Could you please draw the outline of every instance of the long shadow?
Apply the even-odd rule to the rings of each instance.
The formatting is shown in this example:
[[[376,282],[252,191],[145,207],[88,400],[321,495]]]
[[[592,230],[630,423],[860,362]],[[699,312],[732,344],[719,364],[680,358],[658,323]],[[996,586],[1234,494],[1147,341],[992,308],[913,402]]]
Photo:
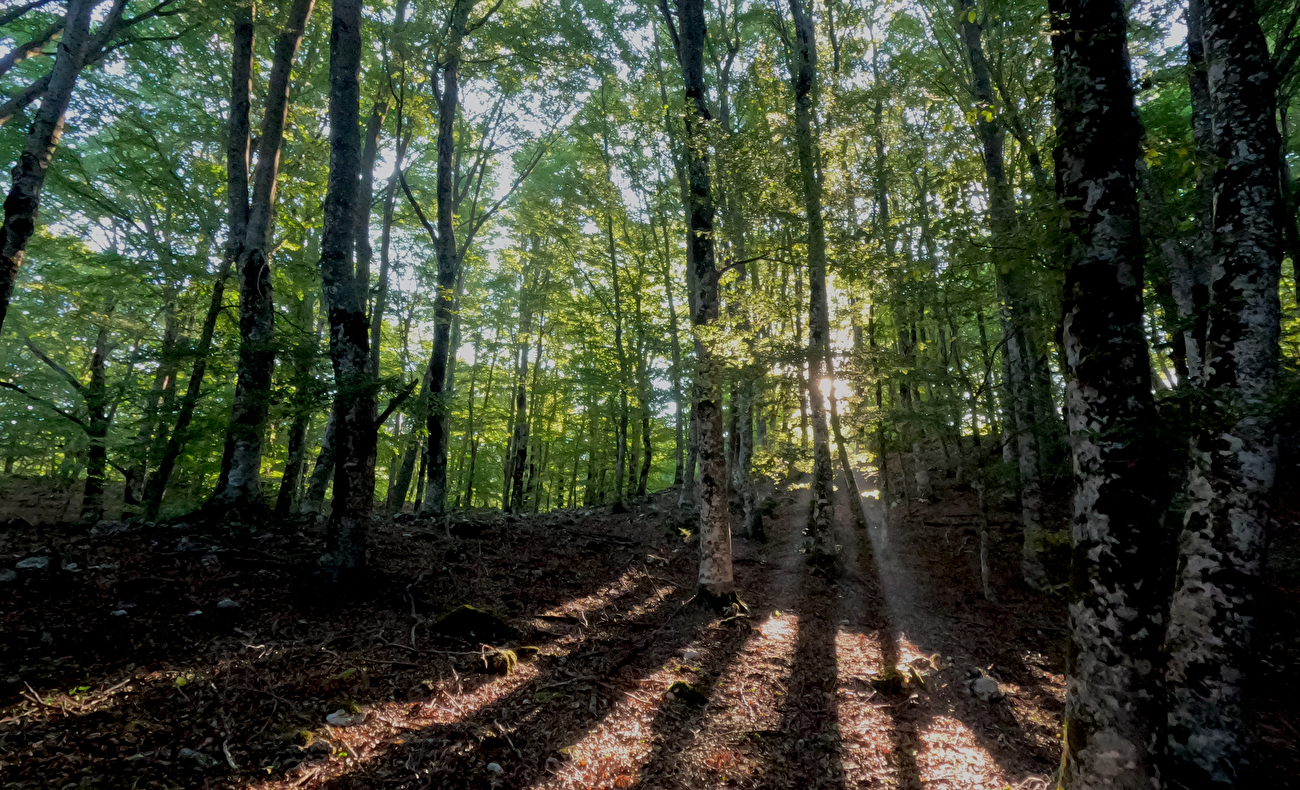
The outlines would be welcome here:
[[[928,681],[925,690],[885,698],[892,723],[889,731],[892,767],[901,788],[921,788],[922,780],[918,756],[924,748],[922,734],[937,716],[950,714],[960,721],[977,743],[1012,779],[1035,773],[1050,773],[1053,755],[1041,747],[1042,736],[1054,737],[1054,731],[1030,736],[1005,702],[982,702],[965,691],[966,670],[993,665],[999,677],[1032,688],[1039,683],[1015,648],[1022,643],[1017,634],[1008,635],[987,620],[1007,620],[1002,611],[972,601],[971,584],[943,583],[932,574],[924,554],[914,549],[916,518],[893,526],[887,542],[878,534],[851,536],[845,543],[856,544],[856,562],[849,572],[859,588],[856,594],[874,602],[862,633],[876,636],[885,666],[897,666],[902,660],[902,642],[905,637],[925,655],[938,652],[956,665]]]
[[[460,587],[451,586],[448,573],[435,574],[417,586],[401,562],[377,579],[373,599],[339,605],[300,595],[298,590],[314,582],[305,572],[255,551],[174,551],[180,531],[79,538],[81,568],[115,557],[118,568],[61,575],[42,584],[19,582],[0,617],[0,680],[7,679],[0,705],[0,751],[22,756],[5,767],[6,780],[60,786],[84,776],[114,776],[132,781],[197,782],[248,775],[272,778],[325,755],[293,739],[298,730],[320,731],[325,714],[352,703],[366,709],[427,696],[421,681],[450,671],[446,656],[414,653],[391,643],[409,643],[410,606],[440,610],[465,601],[502,610],[539,610],[525,599],[502,600],[536,582],[532,566],[552,565],[554,545],[530,536],[515,542],[509,529],[495,529],[482,536],[515,566],[488,556],[466,557]],[[596,540],[582,573],[560,572],[546,587],[552,601],[574,600],[609,587],[628,567],[630,551]],[[456,566],[451,548],[479,549],[483,540],[432,541],[436,556],[410,559],[412,565]],[[626,634],[646,634],[681,596],[626,622]],[[546,650],[559,640],[540,632],[529,638]],[[466,677],[469,687],[494,682],[489,675]],[[566,666],[555,666],[541,676],[563,680]],[[237,601],[239,607],[215,607],[225,596]],[[401,540],[401,526],[381,541]],[[472,578],[486,566],[494,578]],[[473,658],[457,658],[462,673]]]
[[[621,694],[636,687],[636,680],[652,671],[684,644],[682,637],[672,638],[673,630],[654,631],[674,617],[680,617],[689,592],[678,592],[662,599],[657,605],[612,627],[618,636],[608,648],[572,653],[563,663],[552,662],[507,695],[452,722],[415,728],[391,738],[380,755],[357,766],[343,766],[343,771],[327,777],[320,786],[337,790],[371,788],[380,785],[402,788],[523,788],[547,775],[548,762],[558,766],[567,756],[561,751],[602,718]],[[493,762],[501,771],[487,768]]]

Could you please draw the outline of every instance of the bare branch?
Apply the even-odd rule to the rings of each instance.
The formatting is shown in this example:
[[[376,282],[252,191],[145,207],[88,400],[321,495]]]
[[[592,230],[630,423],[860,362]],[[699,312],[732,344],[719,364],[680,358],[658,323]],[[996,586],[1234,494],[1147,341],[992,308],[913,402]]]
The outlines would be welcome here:
[[[6,389],[16,392],[33,401],[47,408],[74,423],[86,431],[87,426],[81,419],[70,413],[56,406],[45,399],[35,395],[26,390],[16,383],[0,380],[0,388]]]
[[[39,359],[60,375],[72,385],[75,389],[79,390],[83,389],[83,384],[63,367],[53,360],[38,347],[35,344],[30,337],[26,337],[25,342],[30,351]]]

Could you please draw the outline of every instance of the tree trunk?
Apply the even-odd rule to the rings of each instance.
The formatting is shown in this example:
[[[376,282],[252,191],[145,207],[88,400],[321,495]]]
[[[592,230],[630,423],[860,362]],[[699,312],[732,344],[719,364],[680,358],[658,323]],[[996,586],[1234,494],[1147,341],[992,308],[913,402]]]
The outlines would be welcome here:
[[[145,484],[145,518],[153,519],[157,517],[171,475],[188,439],[188,431],[200,394],[217,321],[224,307],[224,288],[233,263],[238,259],[248,220],[248,183],[251,124],[251,81],[254,52],[254,24],[251,6],[237,6],[234,13],[232,39],[231,101],[227,143],[227,194],[229,235],[221,267],[216,280],[201,333],[186,393],[182,400],[176,422],[158,467]]]
[[[299,512],[305,514],[318,514],[323,512],[326,492],[334,475],[335,461],[335,417],[333,405],[331,409],[322,437],[322,442],[304,495],[299,507]]]
[[[1015,248],[1016,212],[1011,185],[1005,173],[1004,152],[1005,133],[995,114],[997,110],[990,71],[981,40],[982,31],[974,0],[960,0],[961,35],[971,67],[971,88],[976,118],[976,128],[981,141],[989,203],[989,221],[1001,309],[1004,357],[1009,375],[1007,384],[1011,410],[1007,422],[1015,426],[1016,452],[1018,463],[1023,538],[1021,566],[1023,579],[1034,589],[1045,590],[1050,584],[1044,558],[1048,543],[1048,531],[1041,525],[1042,502],[1040,468],[1039,423],[1034,412],[1035,394],[1034,364],[1035,360],[1028,323],[1034,312],[1029,299],[1023,264],[1000,251]]]
[[[77,79],[85,61],[91,16],[99,0],[70,0],[64,23],[64,34],[57,47],[57,55],[44,96],[27,137],[26,146],[12,172],[12,185],[4,204],[4,221],[0,231],[0,331],[2,329],[28,242],[35,230],[45,177],[62,133],[64,117]],[[114,10],[119,15],[123,2],[115,3]]]
[[[353,260],[353,246],[356,235],[361,164],[359,71],[361,56],[362,0],[334,0],[331,40],[329,120],[330,134],[330,167],[325,204],[320,267],[330,326],[330,347],[337,392],[334,405],[336,450],[333,500],[322,567],[334,582],[356,574],[367,565],[369,519],[374,497],[377,441],[375,375],[371,368],[368,331],[363,293],[358,283]]]
[[[1068,224],[1064,226],[1065,280],[1063,331],[1067,368],[1067,402],[1076,485],[1072,531],[1070,630],[1061,786],[1066,790],[1101,788],[1152,788],[1162,697],[1159,654],[1163,631],[1162,514],[1165,485],[1159,461],[1148,351],[1142,328],[1143,250],[1138,222],[1137,175],[1140,129],[1134,104],[1127,49],[1125,4],[1119,0],[1053,0],[1051,5],[1056,69],[1057,193]]]
[[[366,307],[370,286],[370,270],[373,257],[373,248],[370,241],[370,218],[373,199],[374,171],[380,133],[382,129],[387,106],[384,102],[376,102],[367,123],[360,163],[360,182],[356,204],[356,238],[355,245],[357,285],[362,296],[363,311]],[[371,367],[377,371],[377,364]]]
[[[814,139],[813,125],[817,99],[816,48],[814,25],[800,0],[790,0],[794,29],[791,75],[795,106],[795,134],[808,227],[809,325],[808,351],[809,371],[808,392],[813,441],[812,510],[808,526],[809,558],[814,564],[827,565],[835,562],[833,476],[825,401],[819,384],[829,375],[829,320],[826,287],[826,251],[817,145]]]
[[[421,514],[425,516],[442,516],[446,511],[447,457],[446,439],[450,404],[446,402],[444,389],[450,349],[450,337],[453,307],[453,290],[460,266],[454,230],[455,190],[454,132],[459,100],[459,72],[461,44],[467,31],[468,17],[474,2],[461,0],[454,4],[447,29],[447,41],[442,68],[443,75],[441,93],[438,97],[437,182],[437,293],[435,299],[435,322],[433,346],[429,365],[431,388],[428,422],[428,476]]]
[[[685,88],[686,165],[688,186],[688,260],[694,275],[691,283],[694,296],[692,308],[697,364],[693,413],[698,430],[700,525],[699,529],[701,558],[698,579],[700,598],[718,607],[737,603],[732,563],[721,389],[724,362],[710,331],[719,318],[719,273],[715,265],[714,208],[711,191],[707,136],[711,120],[704,81],[704,55],[706,28],[703,0],[677,0],[677,14],[680,30],[673,38]],[[672,15],[665,0],[660,4],[667,24],[673,29]]]
[[[80,522],[91,525],[103,518],[105,476],[107,465],[107,451],[106,440],[110,421],[106,375],[105,369],[108,356],[111,351],[108,328],[101,325],[98,331],[97,338],[90,362],[90,380],[84,389],[84,400],[87,410],[86,425],[89,447],[87,452],[86,477],[81,507]]]
[[[262,507],[261,472],[262,446],[272,393],[271,387],[275,364],[274,329],[274,308],[269,257],[272,238],[275,197],[281,145],[289,108],[290,79],[293,63],[315,0],[294,0],[286,29],[277,38],[261,132],[252,199],[247,208],[245,232],[236,249],[237,272],[240,283],[240,349],[237,381],[219,481],[210,503],[219,509],[236,511]]]
[[[285,466],[276,500],[274,512],[277,517],[289,515],[292,511],[300,486],[306,453],[306,436],[314,411],[314,393],[316,381],[312,370],[319,341],[319,334],[304,334],[295,351],[293,379],[295,388]],[[298,305],[298,323],[304,328],[312,324],[315,316],[315,296],[309,291]]]
[[[1172,779],[1193,786],[1250,787],[1243,765],[1249,733],[1244,684],[1256,658],[1252,642],[1278,448],[1277,431],[1270,413],[1279,369],[1280,312],[1279,287],[1283,242],[1278,222],[1281,205],[1274,85],[1268,48],[1253,5],[1221,0],[1202,0],[1203,30],[1217,169],[1213,178],[1213,251],[1202,381],[1207,397],[1199,398],[1186,512],[1168,632],[1169,741]]]

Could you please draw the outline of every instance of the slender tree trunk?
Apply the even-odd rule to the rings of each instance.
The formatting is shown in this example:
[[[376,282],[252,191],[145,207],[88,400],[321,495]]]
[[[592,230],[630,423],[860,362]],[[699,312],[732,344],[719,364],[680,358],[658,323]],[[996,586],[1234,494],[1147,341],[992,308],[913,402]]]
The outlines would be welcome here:
[[[360,182],[356,204],[356,236],[355,245],[357,285],[362,295],[363,309],[367,308],[373,250],[370,239],[370,220],[374,186],[374,168],[378,153],[379,138],[387,109],[386,103],[377,101],[367,122],[360,163]],[[377,371],[377,364],[371,367]]]
[[[227,143],[227,191],[229,235],[221,267],[216,280],[201,333],[186,393],[182,399],[176,423],[158,467],[145,484],[145,518],[156,519],[171,475],[188,439],[188,432],[200,394],[217,321],[223,309],[225,284],[233,264],[239,257],[242,243],[247,231],[248,216],[252,62],[254,55],[254,25],[252,7],[240,5],[234,11],[232,40],[231,101]]]
[[[669,335],[671,358],[670,376],[672,384],[675,409],[674,419],[675,437],[675,452],[674,485],[683,485],[685,481],[685,441],[684,430],[686,419],[686,404],[683,396],[681,367],[682,363],[678,324],[671,274],[669,252],[670,248],[667,237],[667,228],[665,223],[663,274],[669,314]]]
[[[1034,412],[1034,355],[1028,323],[1034,312],[1028,296],[1022,262],[1001,251],[1015,246],[1016,212],[1010,183],[1005,173],[1004,154],[1005,132],[994,116],[997,111],[991,75],[981,40],[982,32],[974,0],[960,0],[961,34],[972,71],[972,96],[975,102],[976,128],[981,141],[989,201],[989,220],[1001,308],[1004,357],[1010,377],[1007,382],[1011,408],[1008,422],[1016,426],[1016,454],[1018,461],[1023,538],[1021,566],[1023,579],[1033,588],[1044,591],[1050,584],[1044,558],[1048,543],[1048,532],[1042,525],[1042,504],[1039,435],[1041,428]]]
[[[299,512],[305,514],[319,514],[323,512],[326,492],[333,478],[335,465],[335,417],[333,405],[331,409],[322,437],[322,442],[305,493],[299,507]]]
[[[64,118],[76,82],[85,62],[92,13],[99,0],[70,0],[63,26],[64,34],[58,45],[57,54],[42,101],[27,137],[26,146],[12,172],[12,185],[4,204],[4,222],[0,229],[0,331],[2,329],[28,242],[35,230],[45,177],[62,133]],[[121,1],[114,5],[116,14],[120,14]]]
[[[259,144],[258,163],[244,236],[236,251],[237,271],[240,283],[240,352],[237,380],[220,477],[211,504],[222,510],[242,510],[262,507],[261,471],[262,447],[272,394],[271,387],[275,364],[274,311],[269,255],[272,238],[276,186],[283,135],[288,113],[291,71],[315,0],[294,0],[286,29],[277,38]]]
[[[450,404],[446,402],[444,387],[449,359],[453,303],[453,291],[461,263],[458,255],[454,229],[455,189],[454,133],[459,99],[459,79],[460,51],[473,1],[461,0],[454,4],[448,26],[446,51],[443,57],[441,93],[438,98],[437,179],[437,294],[435,298],[435,321],[433,347],[429,365],[432,386],[428,422],[428,475],[425,498],[420,511],[423,516],[442,516],[446,511],[447,458],[447,427]]]
[[[133,448],[134,458],[125,475],[124,505],[137,505],[143,502],[147,470],[152,462],[156,463],[161,453],[155,452],[159,437],[165,439],[164,415],[169,414],[174,402],[176,372],[178,368],[176,356],[179,339],[179,326],[176,314],[175,296],[170,294],[165,305],[165,324],[158,367]]]
[[[1219,0],[1202,0],[1204,42],[1216,159],[1221,163],[1213,178],[1213,251],[1202,381],[1208,397],[1201,398],[1187,492],[1188,498],[1166,647],[1172,779],[1193,787],[1251,787],[1244,760],[1249,734],[1244,682],[1256,659],[1252,641],[1264,556],[1270,497],[1277,466],[1278,439],[1271,413],[1279,366],[1280,313],[1279,288],[1283,239],[1278,220],[1283,202],[1280,186],[1274,84],[1269,51],[1253,5]]]
[[[1072,533],[1070,630],[1061,786],[1066,790],[1152,788],[1163,691],[1158,661],[1163,632],[1162,515],[1164,484],[1153,427],[1156,423],[1147,348],[1142,329],[1143,250],[1138,222],[1137,175],[1140,129],[1134,104],[1127,49],[1125,4],[1119,0],[1052,0],[1053,43],[1056,65],[1057,193],[1064,213],[1065,291],[1062,330],[1067,357],[1067,401],[1076,484]]]
[[[704,54],[706,30],[703,0],[679,0],[677,4],[678,34],[673,37],[685,87],[686,164],[688,187],[688,261],[694,273],[692,321],[695,326],[696,366],[694,416],[698,429],[698,453],[702,472],[699,484],[701,559],[698,578],[701,599],[714,605],[729,605],[737,602],[733,575],[722,407],[723,360],[714,346],[710,328],[719,318],[719,273],[715,264],[714,212],[706,138],[711,120],[704,81]],[[674,29],[672,14],[666,2],[660,3],[667,24]]]
[[[361,56],[362,0],[334,0],[331,40],[329,120],[330,132],[330,169],[325,204],[320,267],[331,329],[330,346],[337,392],[334,405],[336,450],[333,500],[322,566],[335,582],[359,572],[367,565],[369,519],[374,497],[377,442],[375,375],[371,368],[368,331],[363,291],[359,286],[352,256],[357,224],[361,162],[359,73]]]
[[[274,513],[278,517],[289,515],[292,511],[300,486],[306,454],[306,436],[313,414],[315,379],[312,371],[320,336],[314,333],[310,335],[304,335],[296,350],[293,378],[295,389],[285,466],[276,500]],[[308,293],[298,307],[298,319],[301,327],[313,323],[315,310],[315,295]]]
[[[821,381],[830,375],[829,320],[826,287],[826,252],[817,146],[813,129],[817,98],[816,47],[814,25],[800,0],[790,0],[794,29],[791,75],[795,104],[795,135],[808,225],[809,319],[808,357],[810,377],[807,385],[813,438],[812,510],[808,526],[810,562],[824,565],[834,562],[836,551],[832,530],[834,519],[833,475],[825,401],[820,388]]]
[[[89,446],[87,453],[86,476],[81,508],[80,521],[87,524],[95,523],[103,517],[105,476],[107,467],[107,451],[106,440],[110,421],[106,372],[106,362],[111,351],[108,328],[101,325],[98,331],[97,338],[90,362],[90,380],[84,389],[84,400],[87,411],[86,423]]]

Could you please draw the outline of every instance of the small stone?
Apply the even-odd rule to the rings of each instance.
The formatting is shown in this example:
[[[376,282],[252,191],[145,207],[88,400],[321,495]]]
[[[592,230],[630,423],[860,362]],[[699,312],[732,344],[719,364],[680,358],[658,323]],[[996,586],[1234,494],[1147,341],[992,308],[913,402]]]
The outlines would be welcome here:
[[[972,694],[983,701],[987,702],[1002,698],[997,682],[991,678],[986,676],[982,676],[970,681],[970,689]]]
[[[188,616],[198,616],[203,614],[202,610],[197,609],[188,613]]]
[[[49,567],[50,558],[47,556],[36,556],[29,557],[18,562],[15,566],[18,570],[45,570]]]
[[[0,569],[0,582],[7,582],[14,581],[17,577],[16,571],[11,569]]]
[[[234,600],[227,597],[217,603],[217,607],[221,609],[230,609],[239,608],[240,604]]]
[[[504,774],[504,769],[498,763],[492,762],[488,763],[486,767],[489,772],[500,775]]]
[[[110,616],[118,617],[127,616],[128,612],[123,609],[118,609],[110,612]]]
[[[326,716],[326,722],[332,726],[343,727],[354,726],[363,723],[366,719],[366,715],[364,711],[355,713],[350,713],[344,709],[340,709]]]
[[[689,663],[694,663],[699,661],[701,657],[699,650],[688,648],[683,651],[682,656],[684,662]]]
[[[213,767],[218,764],[218,760],[212,756],[187,748],[183,748],[178,751],[178,756],[183,759],[191,759],[198,763],[200,768],[205,769]]]

